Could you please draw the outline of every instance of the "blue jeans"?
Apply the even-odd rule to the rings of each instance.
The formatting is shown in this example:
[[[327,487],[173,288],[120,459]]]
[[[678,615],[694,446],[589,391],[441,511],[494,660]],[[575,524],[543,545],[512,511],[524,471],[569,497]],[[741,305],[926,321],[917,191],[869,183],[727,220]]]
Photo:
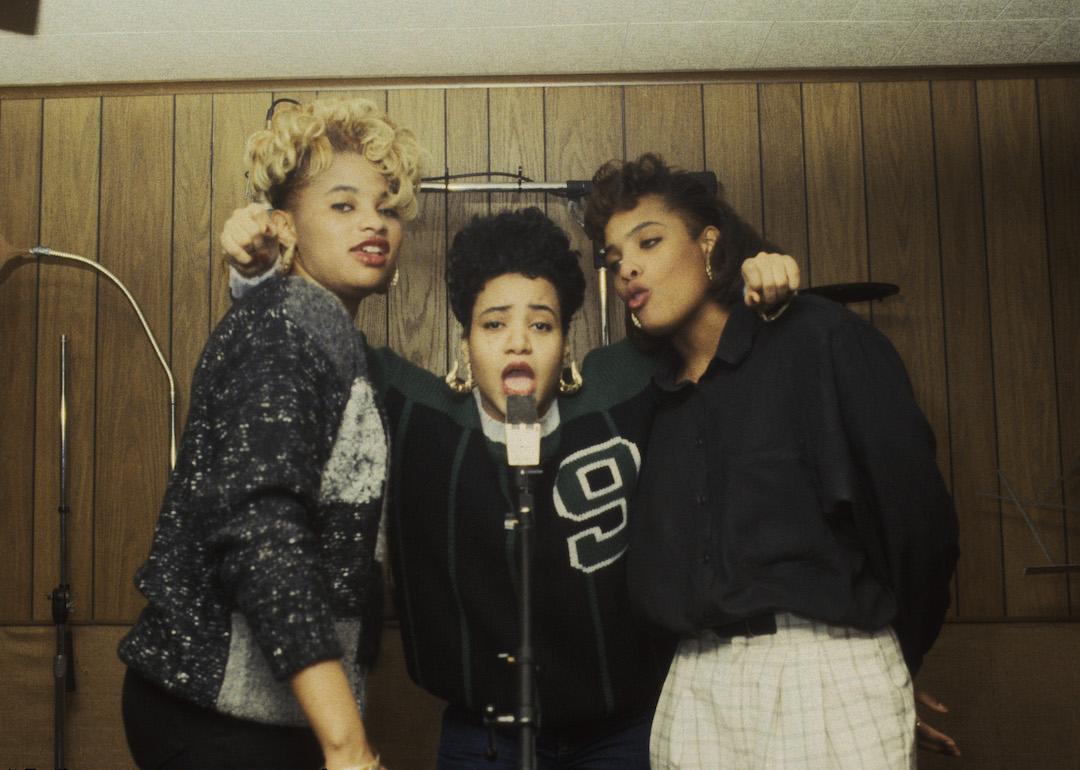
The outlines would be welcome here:
[[[651,708],[633,715],[555,727],[542,727],[536,739],[537,770],[649,770],[649,738],[653,712]],[[495,730],[494,741],[497,754],[494,760],[487,759],[490,732],[479,716],[459,707],[448,706],[443,715],[437,770],[515,770],[518,766],[518,735],[515,729],[500,728]]]

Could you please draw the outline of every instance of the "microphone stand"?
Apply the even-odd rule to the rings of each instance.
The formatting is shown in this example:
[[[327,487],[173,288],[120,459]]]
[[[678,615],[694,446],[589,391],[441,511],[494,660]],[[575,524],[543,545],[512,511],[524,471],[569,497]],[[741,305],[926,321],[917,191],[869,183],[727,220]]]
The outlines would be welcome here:
[[[494,705],[485,706],[484,722],[489,728],[488,760],[496,757],[495,732],[497,726],[517,725],[519,733],[519,767],[525,770],[534,770],[536,763],[535,745],[539,722],[539,711],[535,689],[536,666],[534,657],[532,619],[532,557],[531,536],[534,525],[534,498],[530,483],[530,476],[541,474],[540,461],[541,427],[533,395],[511,395],[507,397],[506,420],[506,439],[507,461],[514,474],[516,509],[505,516],[504,529],[518,534],[519,642],[516,654],[499,653],[499,657],[515,668],[518,681],[518,702],[514,714],[497,714]]]
[[[520,638],[516,662],[518,677],[518,703],[516,717],[519,733],[519,758],[521,770],[534,770],[536,765],[535,744],[538,722],[535,692],[535,664],[533,647],[532,614],[532,560],[531,537],[534,523],[533,514],[533,496],[530,484],[530,476],[541,472],[535,468],[520,467],[516,469],[517,507],[516,521],[507,525],[515,527],[519,535],[519,568],[520,590],[519,615]]]
[[[68,493],[67,385],[67,335],[61,335],[60,366],[60,495],[58,511],[59,515],[59,585],[50,593],[52,617],[55,627],[56,650],[53,667],[54,689],[54,767],[58,770],[64,770],[64,730],[67,692],[75,692],[73,637],[67,622],[73,605],[70,583],[70,567],[68,555],[68,524],[70,512]]]

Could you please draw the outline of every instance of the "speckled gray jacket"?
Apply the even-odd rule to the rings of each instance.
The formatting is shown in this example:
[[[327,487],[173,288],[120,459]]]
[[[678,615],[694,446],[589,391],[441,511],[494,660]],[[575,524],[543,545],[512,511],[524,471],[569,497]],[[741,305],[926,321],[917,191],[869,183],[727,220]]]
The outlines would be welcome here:
[[[304,724],[304,719],[286,679],[319,660],[342,658],[359,704],[363,701],[364,673],[378,643],[382,573],[375,554],[388,464],[386,424],[368,377],[365,342],[336,297],[300,278],[274,278],[236,303],[211,335],[194,376],[190,410],[178,462],[167,488],[148,561],[137,571],[136,584],[149,603],[118,649],[122,660],[147,679],[188,700],[233,716],[274,724]]]

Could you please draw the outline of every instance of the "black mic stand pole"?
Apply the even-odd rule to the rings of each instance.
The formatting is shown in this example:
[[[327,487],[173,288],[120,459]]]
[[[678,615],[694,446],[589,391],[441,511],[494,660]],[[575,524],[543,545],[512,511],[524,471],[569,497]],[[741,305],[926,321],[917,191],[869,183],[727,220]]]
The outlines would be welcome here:
[[[64,770],[64,730],[67,693],[75,691],[73,646],[72,631],[67,627],[72,604],[68,550],[68,522],[70,511],[68,493],[67,395],[67,335],[61,335],[60,366],[60,500],[58,509],[59,517],[59,566],[60,582],[50,595],[53,622],[56,628],[56,651],[53,668],[54,688],[54,767],[58,770]]]
[[[519,756],[521,770],[535,770],[535,744],[537,729],[537,712],[534,688],[535,680],[535,664],[533,647],[532,616],[532,562],[531,535],[533,527],[533,497],[530,485],[530,477],[538,470],[519,466],[516,475],[516,480],[518,503],[516,528],[519,535],[519,554],[520,588],[519,618],[520,638],[517,659],[517,671],[519,679],[519,694],[517,714],[520,747]]]

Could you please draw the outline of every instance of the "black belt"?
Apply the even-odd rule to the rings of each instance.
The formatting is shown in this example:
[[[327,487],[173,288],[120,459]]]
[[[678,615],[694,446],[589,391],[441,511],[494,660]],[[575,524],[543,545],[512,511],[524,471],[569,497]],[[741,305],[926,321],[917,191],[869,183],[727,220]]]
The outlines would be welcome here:
[[[714,627],[710,629],[720,637],[726,639],[743,636],[747,637],[762,636],[775,634],[777,630],[775,614],[767,613]]]

